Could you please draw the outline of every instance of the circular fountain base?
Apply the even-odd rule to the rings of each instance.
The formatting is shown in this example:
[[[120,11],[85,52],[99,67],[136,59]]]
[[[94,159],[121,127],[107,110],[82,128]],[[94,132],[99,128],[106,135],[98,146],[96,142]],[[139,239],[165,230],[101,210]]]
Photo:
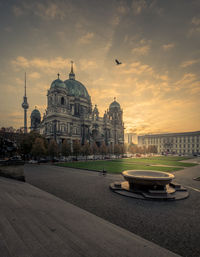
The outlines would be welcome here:
[[[122,195],[126,196],[140,199],[153,200],[178,200],[187,198],[189,195],[187,189],[176,183],[173,183],[172,180],[174,177],[174,175],[169,173],[164,172],[152,171],[138,171],[140,170],[135,171],[131,170],[132,171],[124,171],[122,174],[127,181],[121,182],[115,182],[110,184],[110,188],[115,192]]]

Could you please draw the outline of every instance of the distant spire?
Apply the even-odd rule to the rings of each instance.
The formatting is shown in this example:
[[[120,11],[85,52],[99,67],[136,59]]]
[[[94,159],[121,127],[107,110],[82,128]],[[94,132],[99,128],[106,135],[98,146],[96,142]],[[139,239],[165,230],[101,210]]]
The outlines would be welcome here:
[[[73,69],[73,61],[71,61],[71,72],[69,74],[69,79],[75,80],[75,75]]]
[[[26,71],[25,74],[25,92],[24,96],[26,97]]]
[[[71,61],[71,73],[75,73],[73,71],[73,61]]]
[[[22,107],[24,110],[24,133],[27,133],[27,110],[29,107],[28,100],[27,102],[26,89],[26,71],[25,74],[25,80],[24,91],[24,95],[23,100]]]

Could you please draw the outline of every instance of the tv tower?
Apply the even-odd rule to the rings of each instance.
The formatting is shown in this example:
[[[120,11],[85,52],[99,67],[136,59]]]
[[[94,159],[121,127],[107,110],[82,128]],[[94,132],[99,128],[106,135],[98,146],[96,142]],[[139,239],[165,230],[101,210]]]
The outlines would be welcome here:
[[[24,133],[27,133],[27,110],[29,107],[29,105],[27,101],[26,90],[26,71],[25,74],[25,84],[24,88],[25,90],[23,100],[22,107],[24,110]]]

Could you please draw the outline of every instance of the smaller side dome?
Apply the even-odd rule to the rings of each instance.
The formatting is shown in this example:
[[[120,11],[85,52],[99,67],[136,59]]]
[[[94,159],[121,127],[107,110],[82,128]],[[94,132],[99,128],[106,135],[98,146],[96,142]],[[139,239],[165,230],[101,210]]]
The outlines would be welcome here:
[[[56,88],[61,88],[66,89],[66,87],[65,83],[61,80],[59,78],[60,73],[59,75],[58,73],[58,79],[54,80],[51,84],[51,88],[50,86],[51,89]]]
[[[36,118],[41,119],[41,115],[38,109],[35,108],[32,112],[31,114],[31,118]]]
[[[116,100],[116,98],[114,98],[114,101],[110,104],[109,109],[118,108],[116,109],[121,109],[120,105]]]
[[[31,131],[35,131],[38,130],[39,126],[41,122],[41,115],[38,109],[35,107],[36,108],[32,111],[31,116]]]

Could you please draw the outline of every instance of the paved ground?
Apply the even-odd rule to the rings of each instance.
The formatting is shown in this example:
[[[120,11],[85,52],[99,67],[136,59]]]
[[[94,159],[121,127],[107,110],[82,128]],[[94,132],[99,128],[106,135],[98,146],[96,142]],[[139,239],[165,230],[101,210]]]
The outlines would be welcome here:
[[[116,194],[109,190],[109,184],[114,181],[122,179],[120,175],[114,175],[100,176],[99,173],[82,170],[45,165],[27,165],[25,169],[25,174],[28,182],[36,186],[84,209],[140,236],[185,257],[200,257],[200,224],[199,220],[200,214],[200,182],[192,179],[200,175],[200,165],[185,169],[175,173],[176,181],[188,186],[190,193],[190,197],[185,200],[169,202],[160,202],[139,200],[125,197]]]
[[[130,257],[134,256],[141,257],[181,257],[173,253],[127,231],[75,206],[60,199],[29,184],[13,180],[0,177],[0,253],[0,257]]]

